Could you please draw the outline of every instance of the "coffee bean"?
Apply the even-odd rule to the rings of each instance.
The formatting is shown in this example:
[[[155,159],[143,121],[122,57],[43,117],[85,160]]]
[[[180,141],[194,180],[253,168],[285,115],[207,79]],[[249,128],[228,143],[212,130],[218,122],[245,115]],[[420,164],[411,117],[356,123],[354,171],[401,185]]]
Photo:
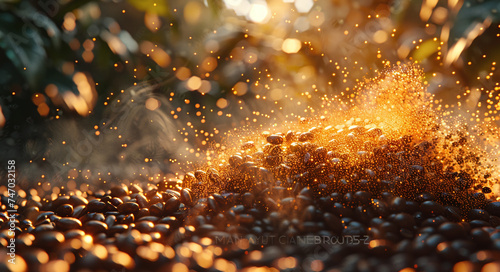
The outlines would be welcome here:
[[[492,215],[500,217],[500,202],[491,202],[487,204],[485,209],[486,209],[487,213],[488,212]]]
[[[157,203],[153,205],[149,208],[149,211],[151,215],[160,217],[162,216],[164,211],[164,207],[163,203]]]
[[[102,233],[107,231],[108,227],[108,225],[107,224],[100,221],[94,220],[90,220],[85,223],[83,228],[86,233],[93,234]]]
[[[36,234],[34,233],[39,233],[49,231],[51,231],[55,229],[53,223],[50,223],[50,222],[46,224],[41,224],[36,226],[34,230],[31,231],[31,233]]]
[[[427,226],[435,228],[437,228],[442,224],[448,220],[445,217],[441,216],[436,216],[438,217],[434,217],[428,218],[422,221],[421,226],[423,227],[427,227]]]
[[[255,145],[253,141],[249,141],[245,143],[241,146],[242,151],[243,150],[246,150],[255,148]]]
[[[35,246],[46,249],[55,248],[56,248],[65,241],[65,238],[63,234],[59,232],[55,231],[47,231],[42,233],[38,233],[35,235],[34,244]]]
[[[500,217],[496,216],[490,216],[490,218],[489,223],[490,223],[492,227],[496,227],[500,226]]]
[[[312,140],[313,138],[314,140],[314,134],[313,134],[309,132],[305,132],[300,134],[299,133],[298,140],[299,142],[303,142]]]
[[[56,227],[64,231],[66,230],[77,229],[83,226],[82,225],[82,224],[78,219],[74,218],[69,217],[65,218],[62,218],[56,222]]]
[[[341,219],[337,216],[333,214],[329,213],[324,213],[323,217],[327,226],[333,233],[338,234],[342,231],[342,224]]]
[[[474,228],[471,232],[472,241],[478,246],[484,248],[488,247],[491,242],[489,234],[484,230],[480,228]]]
[[[404,228],[411,229],[415,226],[415,222],[414,217],[407,213],[400,213],[395,216],[394,221],[400,228]]]
[[[491,226],[489,222],[481,220],[473,220],[469,222],[470,225],[472,229],[477,228],[486,227]]]
[[[60,206],[56,209],[56,214],[63,217],[72,215],[73,211],[73,206],[69,204],[64,204]]]
[[[101,212],[105,211],[106,207],[106,204],[96,199],[89,201],[89,202],[87,206],[87,211],[90,212]]]
[[[133,213],[138,211],[140,208],[138,204],[134,202],[125,202],[117,207],[117,208],[120,213],[127,214]]]
[[[177,197],[173,197],[171,198],[165,202],[164,208],[164,212],[167,214],[172,214],[176,211],[177,211],[179,207],[181,202],[180,201]]]
[[[139,206],[140,208],[144,208],[149,206],[148,203],[148,199],[143,194],[137,193],[139,194],[136,194],[135,198],[137,202],[136,202]],[[120,203],[117,207],[121,205]]]
[[[404,212],[406,209],[406,200],[400,197],[395,197],[391,202],[390,208],[395,212]]]
[[[137,222],[144,221],[149,221],[153,223],[157,222],[159,219],[158,217],[154,216],[145,216],[141,217],[138,217]]]
[[[136,229],[140,231],[142,233],[150,233],[153,229],[155,224],[149,221],[141,221],[136,224]]]
[[[111,227],[116,223],[117,219],[115,215],[108,215],[105,220],[104,223],[109,227]]]
[[[432,201],[424,201],[420,206],[420,210],[422,211],[425,216],[429,217],[431,216],[444,215],[445,211],[445,210],[441,205],[436,202]]]
[[[460,210],[459,208],[451,206],[446,206],[445,208],[445,212],[444,216],[450,220],[451,221],[456,222],[460,222],[462,217],[461,218]]]
[[[143,190],[140,186],[136,184],[133,184],[128,186],[129,191],[133,194],[135,194],[143,192]]]
[[[241,156],[237,155],[233,155],[229,157],[228,161],[231,167],[235,168],[239,166],[244,163],[244,159]]]
[[[107,232],[109,235],[113,235],[119,233],[123,233],[129,229],[128,225],[126,224],[115,224],[109,228]]]
[[[489,213],[484,210],[480,209],[471,209],[468,214],[469,221],[470,220],[476,220],[489,221],[489,217],[490,217]]]
[[[278,145],[283,143],[284,139],[281,135],[271,135],[267,137],[267,142],[274,145]]]
[[[466,233],[464,228],[459,224],[450,222],[447,222],[440,225],[438,231],[448,239],[451,240],[466,237],[467,233]]]
[[[126,215],[119,221],[121,225],[122,224],[127,224],[127,225],[132,223],[135,222],[135,218],[134,214],[128,214]]]
[[[147,208],[142,208],[136,213],[136,217],[139,218],[141,218],[147,216],[151,215],[150,214],[149,209]]]
[[[181,190],[181,192],[180,201],[185,204],[185,205],[190,207],[193,206],[193,200],[191,196],[191,190],[185,188]]]
[[[74,230],[69,230],[64,233],[65,240],[70,240],[75,238],[77,239],[81,239],[85,234],[85,232],[81,230],[77,229],[72,229]]]
[[[438,245],[446,240],[445,237],[440,234],[433,234],[427,238],[425,242],[428,247],[429,248],[433,250],[438,246],[436,245]]]
[[[111,189],[111,193],[110,195],[114,197],[121,197],[127,195],[128,195],[128,188],[127,186],[122,184],[123,185],[113,186]]]
[[[354,195],[354,200],[358,202],[361,205],[366,205],[370,203],[371,197],[370,193],[363,191],[357,191]]]

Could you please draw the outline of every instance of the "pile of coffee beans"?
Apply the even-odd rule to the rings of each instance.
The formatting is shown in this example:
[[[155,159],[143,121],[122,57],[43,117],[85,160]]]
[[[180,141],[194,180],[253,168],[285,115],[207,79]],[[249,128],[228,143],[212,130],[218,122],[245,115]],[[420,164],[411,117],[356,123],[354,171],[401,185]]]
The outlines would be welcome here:
[[[497,176],[484,160],[485,156],[473,147],[466,131],[445,128],[439,123],[421,84],[421,73],[414,66],[390,70],[366,89],[363,109],[336,118],[340,113],[310,121],[304,119],[281,131],[261,133],[207,162],[206,166],[185,174],[179,179],[164,179],[160,182],[122,181],[107,182],[100,187],[66,186],[51,188],[49,183],[42,183],[43,190],[16,187],[16,212],[8,212],[10,197],[5,187],[1,187],[0,238],[0,271],[240,271],[500,271],[500,207]],[[11,263],[8,253],[15,247],[15,264]]]
[[[46,202],[28,192],[25,197],[17,199],[18,213],[0,212],[2,255],[1,270],[22,271],[190,271],[262,271],[320,271],[334,269],[349,271],[498,271],[500,267],[500,203],[490,199],[491,189],[484,187],[478,192],[475,180],[467,173],[447,171],[435,156],[434,143],[404,136],[394,140],[386,139],[381,129],[352,126],[333,132],[331,127],[312,127],[309,131],[263,134],[266,144],[247,142],[216,169],[211,167],[186,174],[182,180],[168,179],[155,184],[139,183],[115,185],[104,191],[65,190],[61,196]],[[12,216],[15,227],[16,264],[7,263],[6,248],[10,242],[9,230]],[[332,139],[316,141],[317,134],[330,134]],[[8,199],[2,195],[2,209],[6,210]]]

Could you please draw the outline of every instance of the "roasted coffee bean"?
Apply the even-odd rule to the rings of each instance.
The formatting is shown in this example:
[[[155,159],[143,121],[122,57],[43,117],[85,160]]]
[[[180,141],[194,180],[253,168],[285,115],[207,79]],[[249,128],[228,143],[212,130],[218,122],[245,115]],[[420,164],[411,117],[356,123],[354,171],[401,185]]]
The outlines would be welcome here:
[[[255,148],[255,145],[253,141],[249,141],[245,143],[241,146],[242,151],[243,150],[246,150]]]
[[[139,218],[143,217],[151,215],[150,214],[149,209],[147,208],[142,208],[137,212],[136,213],[136,217]]]
[[[72,215],[73,211],[73,206],[69,204],[64,204],[60,206],[56,209],[56,214],[63,217]]]
[[[109,235],[113,235],[117,233],[122,233],[126,232],[129,228],[127,224],[115,224],[115,225],[109,228],[107,232]]]
[[[439,226],[439,227],[438,231],[444,236],[448,239],[451,240],[457,239],[465,237],[467,235],[464,228],[459,224],[450,222],[446,222]]]
[[[66,231],[64,234],[65,240],[70,240],[75,238],[80,239],[85,235],[85,232],[81,230],[77,229],[73,229],[73,230]]]
[[[400,197],[395,197],[391,202],[390,208],[395,212],[405,212],[406,210],[406,200]]]
[[[143,190],[140,186],[136,184],[133,184],[128,186],[129,191],[133,194],[135,194],[143,192]]]
[[[49,217],[55,213],[51,211],[47,211],[49,212],[44,212],[40,213],[36,219],[36,222],[44,220],[48,218],[51,218]],[[6,217],[5,219],[7,219]]]
[[[134,214],[127,214],[129,215],[125,215],[119,222],[121,224],[130,224],[134,222],[135,222],[135,218]]]
[[[139,194],[136,194],[135,198],[140,208],[143,208],[148,207],[148,199],[143,194],[137,193]],[[117,207],[121,205],[120,203]]]
[[[149,233],[153,230],[154,226],[154,224],[152,222],[148,221],[143,221],[136,223],[136,229],[143,233]]]
[[[82,223],[77,219],[69,217],[65,218],[62,218],[56,222],[56,226],[57,228],[62,230],[65,231],[65,230],[78,229],[81,227],[82,227]]]
[[[89,201],[88,205],[87,206],[87,211],[90,212],[104,212],[106,208],[106,204],[96,199]]]
[[[51,203],[50,203],[53,209],[57,209],[60,206],[65,204],[69,204],[71,203],[70,196],[60,196]]]
[[[471,234],[472,240],[477,246],[486,248],[487,247],[488,247],[491,242],[489,234],[485,230],[478,228],[474,228],[476,229],[471,230]]]
[[[139,211],[140,208],[138,204],[134,202],[125,202],[117,207],[117,208],[120,213],[127,214],[133,213]]]
[[[164,208],[164,212],[167,214],[172,214],[176,211],[177,211],[179,207],[181,202],[180,201],[177,197],[173,197],[171,198],[165,202]]]
[[[81,205],[88,205],[89,201],[85,198],[81,196],[75,195],[71,195],[69,199],[69,203],[67,204],[71,204],[74,207]]]
[[[447,158],[437,158],[435,154],[446,155],[445,150],[462,155],[470,162],[475,159],[462,148],[464,142],[451,136],[443,141],[427,131],[423,140],[392,129],[386,135],[367,120],[352,118],[341,129],[335,124],[327,124],[327,118],[318,118],[317,127],[305,130],[306,120],[299,127],[303,132],[263,133],[263,138],[244,143],[235,153],[228,149],[203,169],[185,173],[182,181],[176,178],[161,179],[157,184],[150,184],[154,177],[142,175],[116,182],[117,177],[109,177],[114,183],[88,184],[88,190],[60,188],[60,195],[52,201],[55,190],[34,190],[28,188],[15,199],[19,211],[12,217],[20,257],[26,257],[27,271],[78,270],[182,270],[252,270],[254,265],[271,267],[276,270],[381,271],[419,270],[426,271],[482,270],[497,257],[495,250],[500,250],[500,206],[490,188],[481,185],[491,181],[486,172],[480,180],[465,170],[447,164]],[[9,244],[10,213],[0,212],[0,244],[6,248]],[[5,207],[9,200],[3,193],[1,201]],[[324,242],[333,237],[337,237],[337,244]],[[46,255],[32,249],[47,251]],[[296,241],[311,238],[304,243]]]
[[[438,228],[442,223],[447,222],[447,219],[445,217],[441,216],[436,216],[438,217],[434,217],[428,218],[422,221],[421,226],[424,227],[428,227]]]
[[[422,211],[424,215],[428,217],[433,216],[443,215],[445,214],[445,210],[439,203],[432,201],[424,201],[420,206],[420,210]]]
[[[41,248],[49,249],[52,248],[56,248],[65,241],[65,238],[63,234],[59,232],[55,231],[47,231],[45,232],[35,234],[34,245]]]
[[[83,228],[86,233],[92,234],[103,233],[107,231],[108,227],[108,225],[107,224],[100,221],[94,220],[90,220],[85,223]]]
[[[116,223],[117,219],[115,215],[108,215],[105,220],[104,223],[109,227],[111,227]]]
[[[157,203],[151,206],[150,205],[149,211],[151,215],[160,217],[161,216],[162,216],[164,211],[164,207],[163,203]]]
[[[469,221],[470,220],[476,220],[489,221],[489,217],[490,217],[489,213],[484,210],[480,209],[471,209],[468,214]]]
[[[276,145],[282,144],[284,140],[283,136],[279,135],[271,135],[267,137],[267,142],[271,144]]]
[[[182,188],[180,195],[181,193],[180,199],[181,203],[185,204],[185,205],[190,207],[193,206],[193,202],[191,194],[191,190],[184,188],[183,190]]]
[[[337,216],[333,214],[329,213],[325,213],[323,216],[326,223],[326,226],[335,234],[340,234],[340,233],[342,230],[342,223],[341,219]]]
[[[228,161],[231,167],[235,168],[239,166],[243,163],[244,163],[244,159],[241,156],[237,155],[231,155],[233,156],[229,157]]]
[[[473,220],[469,222],[470,226],[472,229],[477,228],[485,227],[489,227],[491,226],[489,222],[481,220]]]
[[[118,186],[113,186],[111,189],[111,194],[109,194],[113,197],[121,197],[127,195],[128,195],[128,187],[125,185],[120,185]]]
[[[456,207],[450,206],[446,206],[444,216],[450,220],[451,221],[456,222],[460,222],[462,218],[460,214],[460,209]]]
[[[298,139],[298,141],[302,142],[309,141],[313,139],[314,139],[314,134],[310,132],[306,132],[299,134]]]
[[[414,217],[407,213],[400,213],[395,216],[394,221],[400,228],[406,228],[411,230],[415,225]]]
[[[487,213],[488,212],[492,215],[500,217],[500,202],[491,202],[487,204],[485,209],[486,209]]]

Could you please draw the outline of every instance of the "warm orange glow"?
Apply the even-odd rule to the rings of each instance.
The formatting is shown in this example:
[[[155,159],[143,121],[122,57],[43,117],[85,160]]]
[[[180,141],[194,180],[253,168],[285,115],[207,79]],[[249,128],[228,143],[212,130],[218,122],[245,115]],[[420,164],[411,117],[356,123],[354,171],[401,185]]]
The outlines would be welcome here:
[[[148,98],[145,103],[145,105],[147,109],[153,111],[160,107],[160,103],[157,99],[153,98]]]
[[[291,54],[293,53],[297,53],[301,48],[301,42],[297,39],[292,38],[288,38],[283,41],[282,48],[283,52]]]
[[[246,94],[248,90],[248,84],[243,82],[239,82],[235,84],[233,88],[233,91],[235,95],[241,96]]]
[[[195,90],[199,89],[202,85],[202,79],[196,76],[192,76],[187,80],[186,85],[187,88],[192,91]]]
[[[153,52],[150,55],[150,56],[160,67],[165,68],[170,64],[171,60],[170,56],[162,49],[160,48],[155,48]]]
[[[75,23],[76,17],[72,12],[69,12],[65,14],[63,24],[63,28],[68,31],[72,31],[74,30],[76,26],[76,21]]]
[[[196,24],[199,20],[201,16],[202,12],[202,7],[200,3],[196,1],[191,1],[185,5],[184,8],[184,17],[185,21],[189,24]]]
[[[2,126],[3,128],[6,122],[6,119],[3,113],[2,107],[0,105],[0,129]]]

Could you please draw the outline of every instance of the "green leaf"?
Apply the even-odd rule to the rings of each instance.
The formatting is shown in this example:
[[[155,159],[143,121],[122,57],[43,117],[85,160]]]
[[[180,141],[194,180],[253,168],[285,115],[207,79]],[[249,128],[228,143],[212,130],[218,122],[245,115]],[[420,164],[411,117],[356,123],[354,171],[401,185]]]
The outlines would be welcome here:
[[[440,46],[438,41],[435,41],[431,39],[425,41],[420,45],[418,50],[414,50],[412,57],[415,60],[420,62],[424,60],[429,58],[434,53],[438,52],[439,46]]]
[[[147,0],[128,0],[129,3],[139,10],[142,11],[159,15],[164,16],[168,15],[168,6],[166,2],[167,1]]]
[[[20,73],[23,74],[28,83],[33,87],[36,87],[39,80],[43,74],[47,56],[43,46],[44,45],[43,40],[36,28],[25,23],[19,18],[10,13],[4,12],[0,12],[0,48],[4,50],[6,55],[11,61]]]
[[[31,27],[36,28],[43,30],[47,38],[51,40],[53,47],[59,47],[61,40],[61,32],[57,26],[50,18],[36,10],[32,5],[25,2],[23,2],[18,9],[17,8],[14,12],[17,16],[21,18],[23,22]]]
[[[208,6],[214,15],[216,16],[220,15],[221,11],[224,9],[224,5],[223,1],[219,0],[207,0],[207,2]]]
[[[459,39],[463,37],[467,37],[468,33],[471,29],[470,28],[475,26],[478,23],[482,23],[488,18],[493,22],[491,23],[496,23],[500,21],[500,2],[496,0],[492,0],[482,2],[484,1],[479,2],[475,1],[466,1],[458,13],[453,26],[450,31],[449,43],[450,47]]]

